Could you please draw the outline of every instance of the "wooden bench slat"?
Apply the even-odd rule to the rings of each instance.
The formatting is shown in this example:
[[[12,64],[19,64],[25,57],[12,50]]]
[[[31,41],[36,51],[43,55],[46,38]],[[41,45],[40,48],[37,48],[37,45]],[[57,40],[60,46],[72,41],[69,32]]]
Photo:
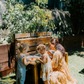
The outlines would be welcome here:
[[[41,32],[37,33],[23,33],[15,34],[15,39],[27,37],[26,38],[32,37],[43,36],[51,36],[52,34],[52,32]]]
[[[23,43],[27,43],[29,47],[27,51],[28,51],[29,54],[36,54],[37,53],[36,48],[39,44],[43,44],[47,46],[45,47],[49,47],[48,44],[49,46],[49,42],[52,37],[50,35],[52,34],[50,32],[46,33],[48,32],[45,32],[41,33],[37,33],[35,34],[39,36],[45,35],[47,36],[41,37],[33,37],[31,38],[31,36],[36,35],[33,33],[29,34],[31,33],[26,34],[28,33],[16,34],[15,35],[15,44],[16,48],[15,46],[15,52],[17,49],[17,48],[16,44],[20,42]],[[28,37],[30,38],[22,38],[24,37]],[[16,52],[14,53],[18,54]],[[30,37],[29,37],[29,36],[30,36]]]
[[[15,34],[15,39],[26,37],[30,37],[30,33],[23,33],[19,34]]]
[[[0,63],[8,61],[8,52],[6,53],[0,54]]]

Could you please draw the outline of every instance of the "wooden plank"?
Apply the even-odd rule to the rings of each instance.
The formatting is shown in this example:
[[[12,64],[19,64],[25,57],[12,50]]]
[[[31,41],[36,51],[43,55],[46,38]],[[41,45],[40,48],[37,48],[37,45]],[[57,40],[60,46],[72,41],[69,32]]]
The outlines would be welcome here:
[[[15,39],[22,38],[27,37],[25,38],[30,37],[30,33],[21,33],[19,34],[15,34]]]
[[[0,77],[1,77],[5,76],[14,71],[14,70],[15,69],[12,68],[8,69],[4,71],[0,72]]]
[[[10,64],[7,60],[7,62],[4,62],[0,63],[0,72],[10,69],[15,67],[15,59],[12,59],[12,62]]]
[[[52,32],[38,32],[37,35],[40,36],[51,36],[52,34]]]
[[[43,40],[41,39],[48,38],[48,39],[53,37],[50,36],[44,36],[46,37],[41,37],[33,38],[29,38],[19,39],[15,39],[16,42],[26,41],[24,40],[28,41],[31,41],[36,39],[37,40],[38,39]]]
[[[11,44],[10,43],[8,44],[1,44],[0,47],[0,76],[4,76],[11,72],[11,64],[10,60],[11,56],[8,54],[10,54],[10,50]],[[10,56],[10,57],[9,58],[9,56]]]
[[[29,47],[29,51],[34,50],[36,50],[36,46],[32,46],[34,47]]]
[[[3,62],[9,61],[8,60],[8,53],[9,52],[0,54],[0,63]]]
[[[33,37],[37,36],[35,37],[40,36],[51,36],[52,34],[52,32],[40,32],[38,33],[25,33],[15,34],[15,39],[21,38],[25,38],[24,37],[26,38]]]
[[[8,51],[7,44],[5,45],[0,45],[0,54],[3,54],[4,52],[7,53]]]
[[[35,37],[44,36],[51,36],[52,34],[52,32],[39,32],[35,33],[31,33],[31,37]]]
[[[38,84],[38,72],[37,65],[34,65],[34,78],[35,84]]]
[[[32,55],[36,54],[36,51],[32,51],[28,52],[30,55]]]
[[[7,62],[2,62],[4,63],[0,63],[0,71],[4,71],[11,68],[9,68],[9,63]]]

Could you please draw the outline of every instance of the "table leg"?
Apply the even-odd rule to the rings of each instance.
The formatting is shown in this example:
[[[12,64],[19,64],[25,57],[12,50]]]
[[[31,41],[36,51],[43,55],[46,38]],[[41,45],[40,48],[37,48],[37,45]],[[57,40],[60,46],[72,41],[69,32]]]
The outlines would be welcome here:
[[[38,84],[38,72],[37,65],[34,65],[34,78],[35,84]]]

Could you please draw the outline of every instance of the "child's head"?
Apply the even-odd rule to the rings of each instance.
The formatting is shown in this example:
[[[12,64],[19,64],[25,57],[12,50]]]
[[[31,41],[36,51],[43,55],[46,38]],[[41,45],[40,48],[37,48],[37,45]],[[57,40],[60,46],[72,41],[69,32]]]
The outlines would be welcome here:
[[[29,46],[25,43],[17,43],[17,48],[18,48],[20,52],[26,51],[28,47]]]
[[[42,44],[39,44],[36,49],[38,53],[43,54],[44,54],[46,50],[46,46]]]

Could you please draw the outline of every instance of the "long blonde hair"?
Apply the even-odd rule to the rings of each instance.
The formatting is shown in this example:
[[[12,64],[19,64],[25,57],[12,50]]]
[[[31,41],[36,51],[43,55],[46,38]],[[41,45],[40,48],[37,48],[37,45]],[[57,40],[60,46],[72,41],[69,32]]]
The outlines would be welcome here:
[[[59,63],[60,64],[63,57],[62,56],[61,52],[59,50],[55,51],[55,52],[53,56],[52,63],[52,68],[56,68],[59,67]]]

